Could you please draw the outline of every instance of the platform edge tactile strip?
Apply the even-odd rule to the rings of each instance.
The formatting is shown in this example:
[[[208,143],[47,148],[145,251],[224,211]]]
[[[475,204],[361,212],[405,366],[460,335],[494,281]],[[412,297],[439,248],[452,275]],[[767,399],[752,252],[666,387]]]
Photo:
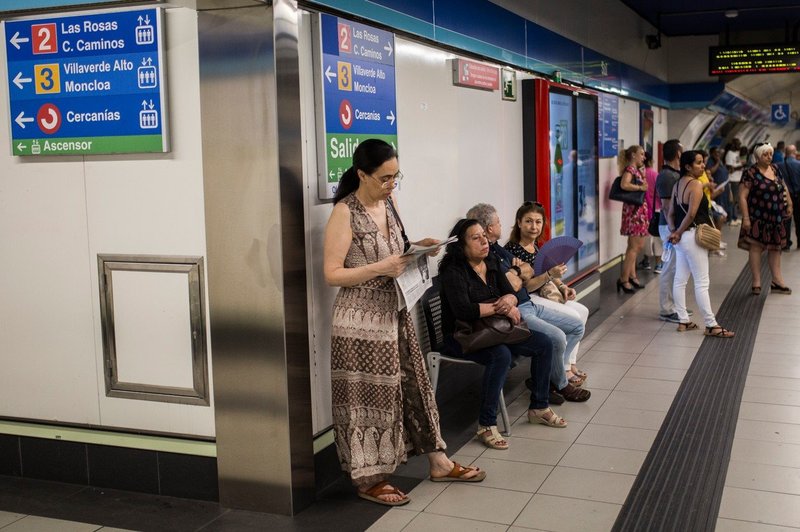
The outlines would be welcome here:
[[[763,308],[769,290],[763,290],[760,296],[751,295],[751,273],[746,265],[725,298],[716,316],[719,323],[737,333],[733,339],[705,337],[681,385],[613,527],[614,532],[667,531],[713,531],[716,526],[744,386]],[[762,261],[762,286],[769,286],[770,277],[766,261]],[[696,314],[694,318],[703,331],[702,317]]]

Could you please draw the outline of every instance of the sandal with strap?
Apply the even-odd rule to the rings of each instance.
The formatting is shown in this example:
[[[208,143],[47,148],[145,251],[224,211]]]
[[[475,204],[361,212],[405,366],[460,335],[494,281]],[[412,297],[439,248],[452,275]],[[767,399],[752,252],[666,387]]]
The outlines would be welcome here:
[[[446,476],[438,477],[430,476],[430,480],[434,482],[480,482],[484,480],[486,476],[486,472],[476,467],[464,467],[455,462],[453,468]],[[474,471],[477,473],[474,476],[468,477],[463,476]]]
[[[579,369],[577,367],[575,364],[571,364],[569,370],[570,371],[575,375],[585,380],[588,376],[586,372]]]
[[[759,286],[753,286],[752,285],[751,290],[752,295],[756,295],[756,296],[761,294],[761,287]]]
[[[569,384],[575,387],[580,387],[584,384],[585,380],[585,379],[577,375],[574,374],[571,376],[567,378]]]
[[[716,325],[712,327],[706,327],[704,334],[707,336],[722,338],[730,338],[735,336],[734,332],[726,329],[720,325]]]
[[[790,295],[792,294],[792,291],[790,287],[780,285],[774,282],[772,282],[770,287],[770,291],[773,292],[781,294]]]
[[[382,481],[363,492],[359,490],[358,496],[366,500],[379,504],[389,506],[401,506],[410,503],[410,498],[401,492],[395,487],[389,485],[388,481]],[[402,497],[400,500],[392,501],[379,498],[387,495],[396,495]]]
[[[559,389],[559,394],[564,397],[565,400],[572,402],[584,402],[588,400],[591,396],[591,391],[575,386],[568,383],[567,386],[560,390]]]
[[[508,441],[504,440],[502,436],[498,431],[496,426],[479,426],[479,430],[477,431],[476,435],[487,447],[498,450],[507,450],[509,447]]]
[[[552,427],[559,428],[563,428],[567,426],[567,421],[555,413],[550,407],[542,410],[528,410],[528,419],[530,424],[543,424]]]
[[[679,323],[679,324],[676,330],[679,332],[684,332],[698,329],[698,325],[696,323],[692,322],[688,322],[684,323]]]

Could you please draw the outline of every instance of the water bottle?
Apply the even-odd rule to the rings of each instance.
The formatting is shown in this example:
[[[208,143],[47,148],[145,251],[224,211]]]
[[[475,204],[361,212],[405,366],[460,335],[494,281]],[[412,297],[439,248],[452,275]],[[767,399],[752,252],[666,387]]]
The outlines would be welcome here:
[[[670,261],[673,253],[674,252],[673,248],[673,244],[668,240],[664,242],[664,247],[661,259],[663,263]]]

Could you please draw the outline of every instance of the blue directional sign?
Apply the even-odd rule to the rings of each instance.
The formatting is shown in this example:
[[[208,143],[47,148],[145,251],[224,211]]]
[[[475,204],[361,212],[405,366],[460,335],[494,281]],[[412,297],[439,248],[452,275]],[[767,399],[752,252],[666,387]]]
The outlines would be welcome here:
[[[614,157],[618,156],[619,152],[619,106],[617,97],[609,94],[599,93],[598,109],[599,117],[598,123],[599,149],[599,155],[601,158]]]
[[[790,105],[787,103],[783,103],[779,104],[772,104],[771,109],[771,119],[772,123],[777,124],[787,124],[790,116]]]
[[[31,19],[5,23],[6,49],[12,141],[12,153],[19,156],[163,152],[168,151],[161,9],[144,9],[77,14],[63,17]]]
[[[342,175],[351,165],[353,151],[360,141],[369,138],[381,138],[397,147],[396,88],[395,82],[394,37],[393,33],[321,13],[320,21],[321,59],[319,63],[323,110],[322,115],[325,152],[320,158],[320,165],[324,173],[324,178],[320,180],[320,196],[324,199],[333,197]]]

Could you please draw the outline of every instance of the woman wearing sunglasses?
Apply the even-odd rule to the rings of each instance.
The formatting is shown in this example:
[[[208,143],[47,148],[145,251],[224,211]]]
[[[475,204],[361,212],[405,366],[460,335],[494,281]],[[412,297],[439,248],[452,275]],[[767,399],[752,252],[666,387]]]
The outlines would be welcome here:
[[[334,207],[325,232],[324,273],[328,285],[341,287],[333,304],[331,355],[332,404],[335,440],[341,467],[349,475],[360,497],[382,505],[396,506],[409,503],[408,496],[386,481],[399,464],[406,461],[406,448],[428,456],[432,481],[482,481],[486,473],[477,468],[463,467],[448,459],[444,452],[446,446],[440,434],[439,415],[409,310],[399,310],[394,279],[402,273],[412,258],[402,256],[406,246],[402,224],[391,200],[392,191],[401,178],[396,150],[378,138],[360,142],[353,155],[353,166],[343,175],[334,200]],[[422,247],[439,242],[429,238],[418,242]]]

